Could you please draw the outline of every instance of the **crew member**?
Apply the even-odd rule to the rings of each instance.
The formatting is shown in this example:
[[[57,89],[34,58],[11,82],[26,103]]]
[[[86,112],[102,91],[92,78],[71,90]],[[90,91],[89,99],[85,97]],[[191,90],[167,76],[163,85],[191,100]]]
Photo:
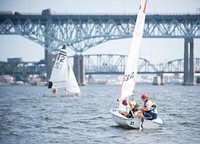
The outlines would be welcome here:
[[[138,109],[136,109],[140,106],[134,101],[132,101],[128,102],[127,100],[123,100],[122,103],[125,107],[126,105],[126,110],[124,111],[120,111],[121,114],[129,118],[134,118],[132,117],[137,118],[143,118],[139,115],[138,114]]]
[[[141,98],[144,103],[144,106],[142,107],[138,107],[138,111],[139,109],[142,113],[144,118],[148,119],[149,120],[156,119],[157,117],[157,113],[156,104],[153,99],[149,98],[147,94],[143,94],[142,93]]]

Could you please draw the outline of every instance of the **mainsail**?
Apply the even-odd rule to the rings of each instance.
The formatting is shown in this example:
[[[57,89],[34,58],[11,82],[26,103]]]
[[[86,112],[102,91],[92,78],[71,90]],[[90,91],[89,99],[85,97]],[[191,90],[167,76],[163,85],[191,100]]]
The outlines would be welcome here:
[[[52,82],[52,88],[64,88],[66,86],[67,80],[68,67],[66,47],[65,44],[60,50],[56,58],[52,71],[50,79],[50,82]]]
[[[131,95],[133,94],[135,88],[135,84],[137,72],[138,65],[139,55],[141,44],[142,39],[143,35],[143,31],[145,20],[147,0],[142,0],[140,5],[138,14],[134,30],[132,38],[131,45],[129,52],[126,66],[124,74],[124,78],[122,84],[120,95],[120,99],[126,98]]]

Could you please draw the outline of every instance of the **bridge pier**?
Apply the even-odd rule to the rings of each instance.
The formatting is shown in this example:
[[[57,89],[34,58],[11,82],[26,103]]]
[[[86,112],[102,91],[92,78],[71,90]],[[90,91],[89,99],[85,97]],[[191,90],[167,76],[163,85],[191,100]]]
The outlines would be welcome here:
[[[193,38],[185,38],[184,47],[184,78],[183,85],[193,85],[195,84],[194,75],[194,45]]]
[[[74,55],[74,73],[76,78],[79,85],[85,85],[86,84],[85,81],[85,73],[84,60],[84,56],[82,55]]]
[[[47,82],[50,78],[51,72],[52,72],[53,64],[54,64],[53,59],[54,59],[56,55],[54,55],[46,50],[45,51],[45,58],[46,64],[47,78]]]
[[[158,75],[154,77],[153,81],[153,85],[164,85],[164,83],[163,74],[159,75]]]

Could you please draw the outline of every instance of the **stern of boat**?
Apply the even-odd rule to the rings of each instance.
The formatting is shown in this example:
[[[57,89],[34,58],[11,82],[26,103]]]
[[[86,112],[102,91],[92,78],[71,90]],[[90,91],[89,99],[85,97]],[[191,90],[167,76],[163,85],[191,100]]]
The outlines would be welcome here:
[[[142,128],[145,129],[158,129],[163,123],[163,121],[159,118],[152,120],[144,120],[143,125],[142,123]]]

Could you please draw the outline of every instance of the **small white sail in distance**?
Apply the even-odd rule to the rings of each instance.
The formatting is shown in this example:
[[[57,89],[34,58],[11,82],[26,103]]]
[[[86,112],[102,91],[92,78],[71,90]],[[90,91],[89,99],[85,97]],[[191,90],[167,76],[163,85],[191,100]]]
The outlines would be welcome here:
[[[52,88],[65,88],[66,92],[69,93],[76,93],[76,94],[80,93],[80,89],[78,85],[77,81],[71,66],[68,63],[68,61],[66,48],[65,44],[60,50],[57,56],[53,67],[52,72],[50,79],[50,83],[51,81],[53,85]]]
[[[68,79],[66,85],[66,92],[73,93],[78,93],[76,94],[80,93],[80,89],[77,82],[76,78],[72,69],[71,65],[68,65],[68,74],[67,72],[68,76],[67,75]]]
[[[142,39],[143,35],[143,31],[145,20],[146,10],[147,0],[142,0],[140,5],[138,14],[134,30],[131,43],[130,49],[128,55],[128,57],[124,74],[124,78],[122,84],[120,95],[120,99],[124,99],[131,95],[134,91],[135,87],[135,82],[137,73],[138,65],[139,55],[141,44]]]

